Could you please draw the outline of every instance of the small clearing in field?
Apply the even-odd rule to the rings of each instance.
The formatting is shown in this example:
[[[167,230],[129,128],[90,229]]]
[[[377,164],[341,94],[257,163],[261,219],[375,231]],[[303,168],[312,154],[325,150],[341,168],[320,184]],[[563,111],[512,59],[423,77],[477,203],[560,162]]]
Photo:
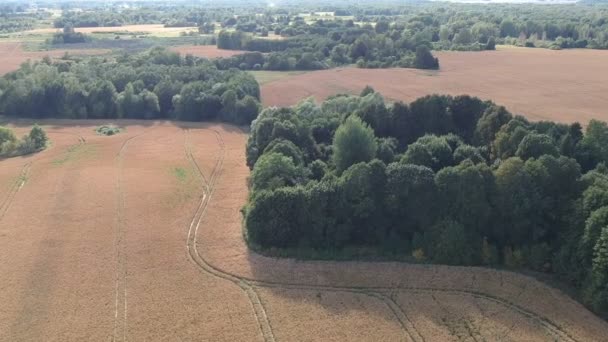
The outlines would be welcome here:
[[[470,52],[434,52],[439,59],[441,68],[438,72],[412,69],[361,69],[353,67],[316,71],[300,75],[285,77],[274,82],[266,83],[261,89],[263,104],[267,106],[281,106],[292,105],[304,98],[312,96],[319,101],[338,93],[359,93],[366,85],[370,85],[387,98],[393,100],[411,101],[422,96],[435,93],[456,95],[467,94],[494,101],[505,106],[514,113],[523,114],[534,120],[549,120],[586,123],[593,118],[608,120],[608,84],[605,79],[608,68],[608,51],[594,50],[565,50],[557,51],[542,49],[500,47],[498,51]]]
[[[236,55],[243,54],[249,51],[219,49],[214,45],[184,45],[180,46],[172,47],[170,50],[181,53],[183,55],[190,54],[194,56],[200,57],[211,58],[230,57]]]

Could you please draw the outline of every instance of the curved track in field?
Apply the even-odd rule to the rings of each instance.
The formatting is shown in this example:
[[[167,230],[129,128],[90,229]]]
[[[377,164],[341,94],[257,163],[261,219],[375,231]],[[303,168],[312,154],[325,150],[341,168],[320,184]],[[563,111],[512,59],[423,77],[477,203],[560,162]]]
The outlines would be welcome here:
[[[225,148],[220,134],[215,130],[211,130],[217,137],[220,148],[220,153],[208,180],[205,176],[192,153],[192,148],[189,139],[189,130],[186,128],[184,145],[186,157],[192,165],[201,179],[204,190],[203,196],[199,205],[190,223],[187,238],[187,248],[188,254],[192,262],[199,266],[201,270],[216,277],[224,279],[238,285],[247,295],[253,308],[253,312],[257,321],[265,341],[272,342],[275,340],[274,335],[267,316],[266,311],[257,293],[254,288],[248,281],[237,276],[233,276],[214,267],[203,259],[197,250],[196,237],[203,217],[214,190],[214,186],[218,176],[218,171],[221,170],[223,164]]]
[[[232,282],[238,285],[248,294],[254,309],[255,314],[266,341],[274,341],[274,336],[264,307],[255,291],[256,287],[337,292],[346,292],[357,293],[373,297],[383,302],[391,311],[403,330],[406,340],[426,342],[424,336],[419,332],[400,306],[393,298],[393,294],[401,292],[416,292],[457,294],[490,301],[500,305],[506,310],[511,310],[529,319],[547,332],[547,334],[560,341],[577,342],[582,342],[545,317],[528,310],[508,300],[484,293],[463,289],[451,289],[427,287],[403,286],[392,287],[372,286],[335,286],[313,285],[303,283],[260,280],[239,275],[215,266],[207,260],[197,247],[198,233],[200,225],[216,187],[216,182],[223,169],[225,154],[225,145],[221,133],[216,130],[212,130],[216,136],[220,148],[220,152],[209,178],[205,177],[198,165],[186,138],[185,148],[187,157],[200,176],[205,190],[200,204],[191,222],[188,233],[187,249],[190,258],[204,271]],[[471,339],[476,340],[472,333]]]

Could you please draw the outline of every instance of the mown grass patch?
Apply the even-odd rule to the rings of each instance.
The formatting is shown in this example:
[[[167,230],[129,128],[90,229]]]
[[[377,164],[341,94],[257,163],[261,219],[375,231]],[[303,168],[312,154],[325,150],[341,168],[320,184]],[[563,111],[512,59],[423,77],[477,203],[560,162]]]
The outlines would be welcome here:
[[[84,144],[80,144],[71,146],[58,158],[52,161],[53,166],[60,166],[64,165],[68,163],[72,163],[86,158],[90,158],[95,157],[96,151],[93,145]]]
[[[179,167],[177,167],[173,169],[173,173],[177,180],[181,182],[185,182],[188,178],[189,177],[189,173],[186,169]]]
[[[261,85],[268,83],[288,77],[303,74],[307,71],[250,71],[257,81]]]
[[[168,207],[175,208],[193,199],[197,194],[200,189],[200,185],[195,174],[193,169],[185,167],[177,166],[175,167],[171,167],[168,171],[169,176],[172,178],[172,189],[165,198],[164,201]]]

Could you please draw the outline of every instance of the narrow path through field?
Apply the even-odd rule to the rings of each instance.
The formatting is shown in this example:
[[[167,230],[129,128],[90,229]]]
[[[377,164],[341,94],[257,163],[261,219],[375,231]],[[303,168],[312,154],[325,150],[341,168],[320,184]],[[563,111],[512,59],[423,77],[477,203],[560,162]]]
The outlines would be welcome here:
[[[125,248],[125,234],[124,213],[125,200],[123,190],[123,163],[124,153],[130,142],[145,133],[145,131],[125,140],[122,144],[115,158],[116,167],[116,187],[115,191],[116,195],[116,218],[114,234],[115,264],[115,298],[114,325],[112,341],[126,341],[128,309],[127,304],[127,278],[127,258]]]

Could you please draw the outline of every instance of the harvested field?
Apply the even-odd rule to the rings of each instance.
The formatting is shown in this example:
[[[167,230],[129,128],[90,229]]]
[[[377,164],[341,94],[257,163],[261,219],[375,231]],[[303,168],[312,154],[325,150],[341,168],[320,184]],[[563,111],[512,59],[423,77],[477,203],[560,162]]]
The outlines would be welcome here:
[[[331,95],[339,93],[359,93],[366,85],[370,85],[389,99],[408,101],[433,93],[457,95],[466,94],[488,99],[505,106],[514,113],[523,114],[533,120],[551,120],[565,122],[587,122],[593,118],[608,120],[608,85],[605,81],[605,76],[608,71],[608,51],[594,50],[566,50],[558,51],[539,49],[505,47],[495,51],[473,52],[436,52],[441,67],[441,71],[426,71],[411,69],[361,69],[352,67],[319,71],[284,78],[263,85],[261,89],[263,104],[267,106],[282,106],[295,104],[301,99],[312,96],[321,101]]]
[[[275,337],[279,341],[399,341],[407,338],[389,307],[375,297],[362,293],[332,292],[309,290],[279,289],[262,289],[258,291],[269,315]]]
[[[183,55],[190,54],[194,56],[200,57],[211,58],[230,57],[236,55],[242,54],[248,51],[232,50],[219,49],[214,45],[184,45],[170,48],[170,50],[178,52]]]
[[[80,49],[37,51],[24,51],[20,43],[8,42],[0,42],[0,76],[12,71],[19,69],[20,65],[28,60],[39,60],[46,56],[57,58],[62,57],[66,52],[72,55],[79,55],[83,56],[88,55],[99,55],[109,53],[111,50],[99,49]]]
[[[240,210],[247,196],[247,171],[243,146],[248,136],[239,128],[227,125],[117,121],[122,133],[110,137],[95,134],[94,127],[109,122],[79,121],[43,121],[53,142],[52,148],[32,156],[0,160],[0,203],[10,203],[0,207],[0,296],[0,341],[50,340],[141,341],[157,340],[252,341],[449,341],[453,340],[548,341],[602,341],[608,334],[608,324],[559,291],[523,275],[489,269],[405,264],[390,262],[308,262],[263,257],[248,250],[242,238]],[[16,122],[19,131],[29,129],[27,122]]]

